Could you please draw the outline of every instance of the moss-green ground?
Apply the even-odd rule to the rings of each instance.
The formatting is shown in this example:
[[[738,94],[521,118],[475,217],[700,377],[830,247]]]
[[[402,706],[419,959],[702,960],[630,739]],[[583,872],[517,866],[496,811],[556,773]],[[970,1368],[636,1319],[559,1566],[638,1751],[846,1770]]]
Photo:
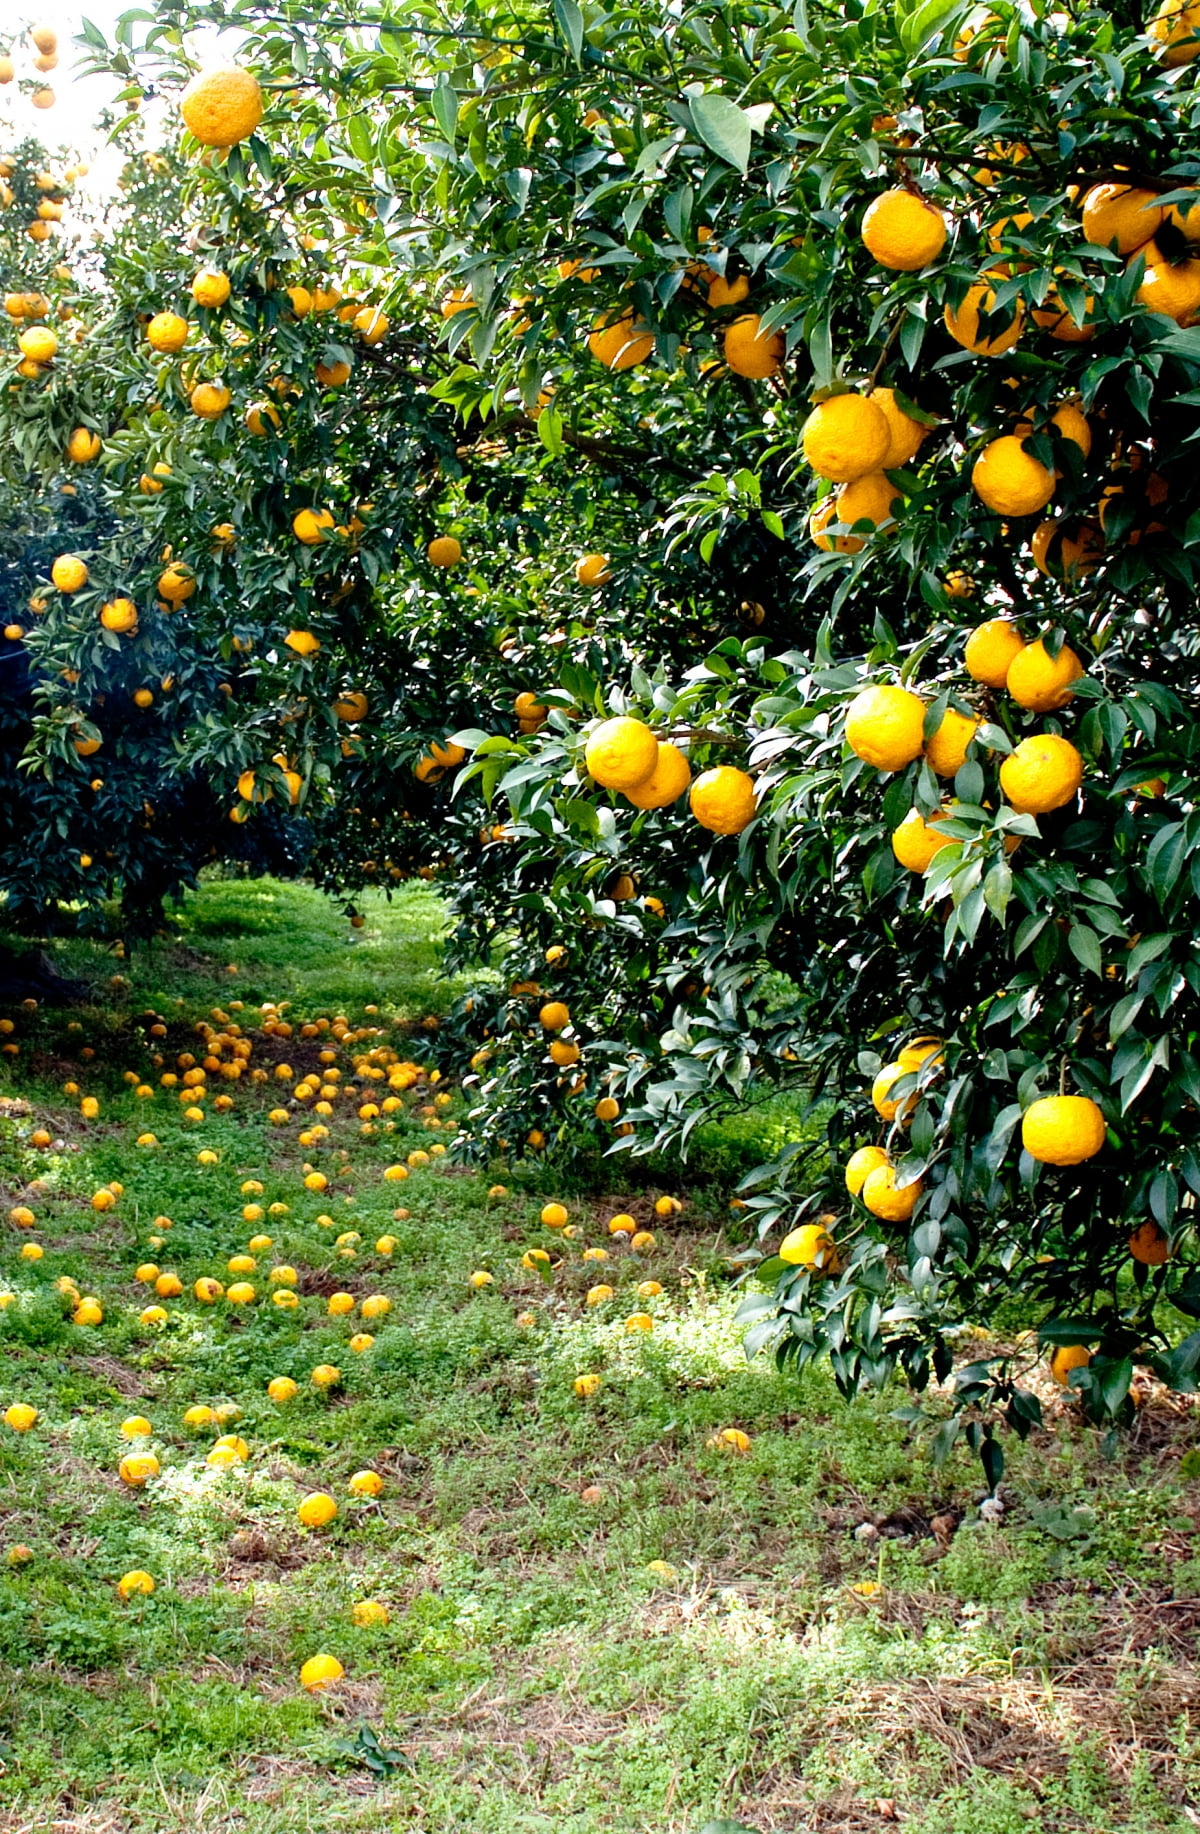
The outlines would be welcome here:
[[[541,1225],[537,1168],[465,1172],[436,1157],[401,1184],[381,1175],[439,1138],[427,1082],[406,1094],[390,1131],[362,1137],[359,1101],[378,1096],[351,1059],[379,1044],[430,1068],[437,1036],[420,1028],[452,990],[437,974],[435,896],[422,888],[393,904],[367,902],[368,926],[348,943],[344,923],[314,892],[270,882],[210,884],[186,903],[178,940],[128,964],[73,943],[55,952],[64,970],[94,983],[97,1004],[66,1011],[10,1014],[19,1051],[0,1058],[0,1408],[26,1400],[41,1413],[20,1435],[0,1425],[0,1828],[126,1834],[127,1830],[418,1830],[419,1834],[700,1834],[709,1822],[758,1830],[884,1830],[898,1823],[913,1834],[1145,1833],[1193,1827],[1199,1799],[1200,1427],[1187,1406],[1156,1399],[1110,1461],[1094,1436],[1051,1400],[1051,1427],[1011,1456],[999,1523],[981,1524],[979,1473],[964,1451],[937,1475],[891,1417],[899,1392],[848,1409],[822,1375],[781,1376],[768,1364],[745,1365],[721,1238],[721,1210],[711,1191],[683,1195],[687,1206],[640,1258],[607,1234],[616,1208],[649,1221],[655,1191],[615,1183],[605,1200],[570,1200],[577,1236],[564,1244]],[[255,1039],[250,1063],[300,1069],[328,1042],[261,1038],[262,1000],[293,1002],[287,1017],[342,1015],[381,1034],[344,1047],[337,1066],[361,1097],[337,1100],[318,1144],[266,1120],[288,1085],[209,1082],[234,1106],[195,1125],[158,1079],[182,1050],[201,1056],[194,1025],[221,1007]],[[191,1289],[265,1228],[275,1244],[261,1256],[246,1310],[198,1304]],[[204,1461],[219,1428],[189,1434],[183,1410],[198,1402],[238,1407],[250,1460],[228,1473]],[[142,1491],[117,1474],[126,1416],[148,1416],[162,1475]],[[139,1323],[154,1295],[132,1278],[147,1259],[178,1272],[185,1289],[163,1328]],[[327,1314],[334,1289],[392,1299],[369,1351],[348,1343],[362,1319]],[[345,1666],[337,1689],[310,1696],[297,1684],[300,1663],[328,1651]],[[105,1322],[88,1328],[64,1316],[60,1277],[97,1295]],[[321,1488],[339,1501],[329,1527],[307,1530],[297,1502]],[[300,1304],[288,1312],[269,1300],[271,1265],[297,1269]],[[548,1284],[520,1265],[528,1247],[550,1247],[563,1260]],[[378,1501],[355,1499],[346,1486],[365,1467],[384,1480]],[[386,1626],[355,1627],[351,1608],[374,1598],[387,1605]],[[122,1602],[116,1582],[147,1569],[153,1596]],[[324,1396],[309,1381],[324,1361],[342,1369],[342,1384]],[[733,1425],[751,1437],[738,1458],[709,1443]],[[277,1407],[266,1397],[270,1377],[288,1374],[299,1395]],[[168,1039],[148,1041],[139,1017],[149,1007],[168,1021]],[[287,1204],[286,1213],[248,1224],[247,1201]],[[580,1373],[598,1372],[603,1384],[591,1400],[573,1393]],[[125,1186],[99,1215],[89,1202],[102,1183]],[[62,1084],[100,1098],[94,1122]],[[157,1092],[142,1099],[121,1079],[135,1070]],[[22,1231],[5,1219],[26,1202],[37,1217]],[[588,1309],[593,1283],[615,1288],[611,1303]],[[326,1173],[329,1189],[305,1189],[306,1164]],[[336,1237],[356,1230],[356,1259],[341,1258]],[[624,1328],[637,1311],[655,1318],[650,1335]],[[583,1248],[609,1246],[610,1261],[585,1262]],[[2,1557],[18,1543],[33,1557],[17,1566]],[[636,1286],[654,1278],[663,1292],[643,1301]],[[490,1271],[494,1284],[473,1292],[469,1276]]]

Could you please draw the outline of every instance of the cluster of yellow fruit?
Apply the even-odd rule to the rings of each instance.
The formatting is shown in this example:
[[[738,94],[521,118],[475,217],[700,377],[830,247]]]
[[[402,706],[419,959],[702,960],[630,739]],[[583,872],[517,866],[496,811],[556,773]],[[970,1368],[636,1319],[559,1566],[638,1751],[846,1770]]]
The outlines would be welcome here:
[[[962,767],[983,721],[948,707],[934,735],[925,737],[926,703],[918,694],[900,686],[878,684],[862,689],[848,707],[845,741],[854,753],[879,771],[898,772],[922,756],[936,775],[952,779]],[[999,617],[977,627],[966,640],[964,665],[974,680],[992,688],[1004,687],[1018,704],[1031,711],[1049,712],[1061,710],[1073,697],[1073,684],[1085,674],[1078,656],[1064,643],[1053,656],[1041,638],[1027,644],[1014,622]],[[999,780],[1007,805],[1018,813],[1041,815],[1063,806],[1077,794],[1083,780],[1083,759],[1077,748],[1060,734],[1042,733],[1022,739],[1000,765]],[[896,858],[909,870],[923,873],[941,847],[954,844],[934,826],[954,810],[952,803],[926,817],[913,808],[891,837]]]
[[[48,24],[39,24],[30,28],[28,35],[34,54],[30,60],[33,68],[39,75],[45,75],[56,69],[59,64],[57,31]],[[57,98],[54,90],[49,85],[41,84],[31,92],[29,99],[33,106],[40,110],[46,110],[54,106]],[[17,68],[14,58],[10,52],[0,56],[0,85],[7,85],[14,80]]]
[[[668,741],[661,741],[645,723],[629,716],[619,716],[602,721],[588,736],[584,758],[589,775],[601,786],[621,792],[638,810],[656,810],[675,802],[690,786],[689,805],[695,821],[711,832],[723,835],[737,835],[751,822],[757,810],[757,788],[751,775],[732,766],[713,766],[692,781],[690,765],[680,749]]]

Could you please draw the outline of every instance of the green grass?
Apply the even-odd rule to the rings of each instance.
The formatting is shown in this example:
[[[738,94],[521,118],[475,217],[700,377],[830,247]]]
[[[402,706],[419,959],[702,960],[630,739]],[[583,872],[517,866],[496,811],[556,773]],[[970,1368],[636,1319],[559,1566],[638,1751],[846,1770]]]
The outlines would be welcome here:
[[[416,1829],[421,1834],[696,1834],[713,1818],[765,1831],[888,1827],[892,1811],[912,1834],[1005,1834],[1033,1826],[1082,1834],[1159,1834],[1186,1827],[1200,1748],[1194,1717],[1200,1502],[1195,1416],[1156,1401],[1110,1460],[1068,1407],[1047,1396],[1052,1429],[1011,1452],[1003,1522],[979,1521],[980,1478],[966,1451],[933,1474],[891,1417],[898,1393],[846,1408],[824,1375],[787,1376],[741,1356],[717,1196],[705,1183],[644,1258],[613,1242],[594,1200],[571,1199],[575,1240],[557,1243],[540,1224],[536,1167],[466,1173],[441,1158],[391,1183],[382,1168],[440,1140],[426,1082],[364,1138],[354,1101],[334,1103],[327,1138],[307,1146],[265,1117],[288,1085],[210,1082],[235,1104],[193,1126],[159,1080],[216,1005],[255,1035],[252,1063],[307,1069],[325,1040],[264,1040],[255,1004],[291,1000],[291,1022],[344,1014],[402,1057],[436,1067],[436,1035],[420,1025],[453,997],[437,968],[441,907],[425,887],[365,904],[368,926],[357,934],[308,888],[265,881],[208,883],[183,906],[179,938],[122,964],[88,943],[56,945],[55,960],[96,988],[95,1005],[12,1017],[19,1052],[0,1073],[3,1207],[29,1202],[38,1228],[0,1235],[0,1405],[26,1399],[42,1414],[28,1435],[0,1428],[0,1550],[27,1543],[30,1562],[0,1566],[0,1825],[31,1830],[239,1830],[239,1834]],[[272,1234],[253,1309],[200,1305],[191,1283],[225,1268],[257,1227]],[[181,1416],[195,1402],[236,1405],[250,1461],[224,1474],[204,1462],[217,1428],[189,1435]],[[122,1419],[146,1414],[163,1475],[140,1493],[119,1482]],[[362,1319],[327,1316],[333,1288],[392,1299],[369,1352],[348,1349]],[[161,1331],[138,1322],[150,1295],[131,1275],[149,1257],[185,1282]],[[715,1131],[711,1165],[758,1150],[778,1116]],[[297,1670],[318,1649],[338,1655],[347,1676],[330,1695],[305,1695]],[[68,1274],[104,1305],[102,1326],[73,1325],[54,1283]],[[338,1498],[338,1519],[319,1533],[297,1524],[297,1500],[318,1487]],[[301,1304],[287,1312],[266,1301],[274,1262],[296,1268]],[[241,1218],[248,1178],[288,1211],[255,1225]],[[520,1265],[525,1248],[549,1243],[562,1257],[548,1285]],[[121,1602],[115,1581],[135,1567],[155,1575],[154,1596]],[[136,1017],[152,1006],[169,1022],[159,1067]],[[386,1481],[377,1503],[350,1495],[348,1477],[369,1466]],[[387,1625],[356,1628],[350,1608],[367,1597],[387,1603]],[[730,1424],[752,1437],[741,1459],[708,1443]],[[342,1386],[321,1396],[308,1377],[325,1360],[342,1368]],[[277,1408],[264,1388],[279,1373],[300,1383],[297,1399]],[[98,1216],[90,1195],[111,1179],[126,1187],[113,1210]],[[83,1122],[66,1080],[101,1099],[99,1119]],[[648,1219],[654,1184],[626,1188],[628,1207]],[[629,1335],[623,1321],[643,1308],[656,1318],[650,1336]],[[617,1297],[589,1310],[583,1295],[602,1278]],[[572,1392],[582,1371],[604,1377],[591,1401]],[[305,1164],[328,1175],[328,1191],[305,1190]],[[130,1068],[157,1091],[144,1100],[122,1078]],[[46,1252],[36,1263],[19,1256],[30,1232]],[[353,1260],[336,1247],[347,1230],[362,1236]],[[584,1247],[608,1244],[608,1263],[583,1262]]]

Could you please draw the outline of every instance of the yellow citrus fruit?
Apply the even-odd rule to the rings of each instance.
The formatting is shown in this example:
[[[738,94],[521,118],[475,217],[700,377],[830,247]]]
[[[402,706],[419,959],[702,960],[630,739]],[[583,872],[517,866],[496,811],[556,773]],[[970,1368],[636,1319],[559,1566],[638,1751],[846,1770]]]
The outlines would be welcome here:
[[[313,1656],[306,1660],[299,1671],[299,1678],[302,1686],[309,1692],[320,1692],[333,1685],[343,1677],[345,1671],[342,1664],[332,1655],[322,1653]]]
[[[1089,342],[1095,336],[1095,327],[1091,320],[1095,302],[1092,294],[1087,294],[1083,309],[1083,319],[1076,318],[1074,311],[1068,308],[1057,289],[1052,287],[1040,307],[1034,308],[1031,315],[1034,322],[1056,340],[1071,343]]]
[[[282,424],[280,415],[274,404],[263,401],[253,403],[248,406],[243,417],[244,423],[250,433],[257,438],[266,435],[269,429],[278,430]]]
[[[903,501],[901,494],[889,480],[882,469],[867,474],[842,486],[835,497],[837,520],[850,529],[864,520],[872,525],[872,532],[894,524],[896,506]]]
[[[968,637],[964,650],[964,665],[972,678],[994,688],[1003,688],[1006,684],[1009,668],[1026,646],[1014,622],[1005,618],[994,618],[976,627]]]
[[[872,1105],[884,1120],[889,1122],[898,1119],[905,1123],[910,1117],[919,1099],[914,1090],[902,1098],[893,1096],[891,1092],[896,1082],[908,1072],[898,1059],[883,1066],[874,1079],[871,1092]]]
[[[845,734],[846,742],[855,754],[881,771],[899,771],[919,756],[924,746],[925,703],[909,690],[890,685],[874,685],[860,691],[848,708]]]
[[[592,355],[602,364],[612,370],[623,371],[638,365],[646,360],[654,350],[654,336],[647,326],[637,321],[632,309],[616,317],[606,316],[597,320],[588,339],[588,347]]]
[[[197,582],[190,568],[182,563],[173,563],[165,569],[158,579],[156,588],[160,597],[171,605],[177,605],[185,601],[194,594],[197,588]]]
[[[203,420],[216,420],[229,406],[232,398],[229,389],[222,383],[201,383],[194,388],[190,397],[190,405],[193,413]]]
[[[230,296],[231,284],[228,276],[222,272],[210,269],[203,269],[196,274],[191,285],[191,294],[196,304],[208,308],[215,308],[224,304]]]
[[[118,1469],[121,1480],[131,1488],[141,1488],[153,1477],[158,1475],[160,1468],[158,1459],[154,1454],[146,1452],[126,1454],[121,1460]]]
[[[1131,1257],[1142,1265],[1151,1266],[1162,1266],[1169,1260],[1171,1251],[1170,1239],[1155,1221],[1149,1219],[1136,1227],[1129,1237],[1129,1250]]]
[[[117,634],[135,634],[138,627],[138,616],[136,608],[131,600],[124,598],[119,598],[105,603],[100,610],[100,621],[103,627]]]
[[[352,1607],[351,1614],[353,1623],[359,1627],[371,1627],[377,1625],[386,1625],[390,1620],[390,1614],[386,1606],[377,1600],[365,1600],[356,1602]]]
[[[876,388],[869,398],[883,414],[889,426],[890,436],[889,446],[880,464],[880,469],[886,471],[904,468],[911,462],[930,429],[905,412],[896,399],[895,391],[890,388]]]
[[[269,1397],[278,1404],[284,1403],[294,1398],[298,1391],[298,1384],[291,1377],[274,1377],[267,1383],[267,1392]]]
[[[715,1448],[735,1456],[745,1456],[750,1450],[752,1443],[750,1435],[743,1430],[735,1427],[727,1427],[718,1431],[708,1443]]]
[[[146,327],[146,337],[152,348],[163,354],[174,354],[179,352],[186,342],[189,331],[188,321],[177,314],[165,311],[154,315]]]
[[[137,1595],[149,1595],[154,1592],[156,1583],[152,1576],[144,1570],[130,1570],[119,1580],[117,1588],[122,1600]]]
[[[10,1429],[18,1433],[25,1433],[33,1427],[39,1416],[36,1408],[26,1403],[13,1403],[5,1410],[3,1418]]]
[[[1084,239],[1095,246],[1115,247],[1118,254],[1130,255],[1152,240],[1166,219],[1167,212],[1158,205],[1155,192],[1121,183],[1106,183],[1089,188],[1080,201]]]
[[[319,383],[325,388],[340,388],[348,381],[351,373],[351,364],[343,358],[329,363],[318,361],[315,371]]]
[[[787,1235],[778,1249],[778,1257],[787,1264],[802,1266],[812,1271],[831,1273],[837,1271],[838,1256],[835,1242],[822,1222],[801,1225]]]
[[[596,1393],[602,1385],[602,1379],[600,1375],[595,1373],[586,1373],[575,1378],[572,1385],[575,1394],[582,1398],[588,1398]]]
[[[972,470],[972,486],[982,502],[995,513],[1008,518],[1034,514],[1044,508],[1054,494],[1056,476],[1027,450],[1024,440],[1016,435],[1006,435],[989,442],[976,460]]]
[[[80,464],[93,461],[100,453],[102,443],[99,435],[89,428],[76,427],[69,437],[66,448],[66,456],[71,462]]]
[[[629,716],[617,716],[601,723],[588,737],[585,754],[586,767],[592,778],[603,787],[628,792],[646,782],[657,767],[659,743],[652,731],[644,723]]]
[[[356,691],[344,691],[334,702],[335,716],[348,723],[358,723],[367,717],[369,703],[366,694]]]
[[[780,332],[764,334],[761,329],[761,318],[755,314],[746,314],[738,317],[726,328],[723,341],[724,358],[731,371],[744,377],[758,379],[770,377],[782,369],[785,353],[785,340]]]
[[[338,1509],[335,1499],[327,1493],[315,1492],[305,1497],[297,1507],[297,1517],[303,1525],[311,1527],[324,1527],[336,1517]]]
[[[1190,258],[1173,264],[1163,256],[1156,243],[1152,242],[1137,253],[1146,263],[1143,279],[1137,290],[1137,297],[1149,311],[1168,317],[1181,326],[1191,326],[1200,316],[1200,259]]]
[[[551,1032],[562,1031],[570,1022],[570,1014],[567,1005],[559,1000],[545,1003],[539,1010],[539,1022],[544,1029]]]
[[[53,331],[45,327],[33,326],[23,331],[18,338],[18,344],[24,356],[32,361],[42,364],[50,362],[54,357],[58,349],[58,338]]]
[[[568,1212],[565,1206],[556,1202],[551,1202],[544,1206],[540,1214],[540,1219],[545,1226],[556,1229],[564,1227],[568,1220]]]
[[[234,146],[253,133],[261,121],[264,110],[262,91],[252,74],[235,66],[221,66],[197,74],[186,87],[180,99],[180,108],[185,125],[196,140],[205,146],[223,148]]]
[[[612,577],[608,555],[594,553],[585,555],[576,563],[574,571],[577,582],[586,587],[593,587],[608,583]]]
[[[51,580],[58,590],[65,593],[73,593],[88,583],[89,571],[85,562],[73,555],[60,555],[54,562],[51,569]]]
[[[889,1155],[883,1148],[875,1145],[867,1145],[856,1150],[851,1156],[845,1168],[844,1177],[847,1190],[853,1195],[858,1195],[868,1175],[873,1171],[890,1163]]]
[[[980,724],[977,719],[962,714],[951,707],[946,709],[938,729],[925,745],[924,755],[932,770],[939,776],[953,777],[966,761],[967,750]]]
[[[724,835],[739,834],[755,816],[757,805],[757,792],[754,779],[746,772],[731,766],[718,766],[705,771],[692,784],[689,799],[692,814],[700,825],[712,832]]]
[[[1074,1369],[1088,1366],[1092,1357],[1090,1351],[1084,1346],[1070,1345],[1057,1347],[1050,1356],[1049,1365],[1052,1378],[1061,1387],[1068,1387],[1070,1374]]]
[[[922,1179],[916,1179],[902,1185],[897,1183],[898,1173],[891,1163],[878,1167],[868,1174],[860,1193],[863,1203],[871,1213],[882,1220],[893,1222],[904,1222],[911,1218],[924,1188]]]
[[[891,843],[894,854],[899,863],[912,872],[924,873],[934,857],[944,847],[955,844],[951,837],[939,833],[935,824],[945,818],[935,810],[926,821],[917,809],[911,809],[891,835]]]
[[[1042,814],[1062,806],[1073,798],[1082,783],[1083,763],[1080,753],[1068,740],[1053,734],[1041,734],[1022,740],[1000,767],[1001,788],[1009,805],[1021,813]]]
[[[936,259],[946,243],[948,228],[944,214],[917,193],[897,187],[878,196],[867,209],[862,222],[862,241],[879,265],[895,271],[917,271]]]
[[[1064,643],[1056,657],[1051,657],[1043,641],[1039,639],[1023,648],[1010,665],[1006,681],[1007,691],[1018,704],[1032,711],[1049,712],[1065,706],[1072,698],[1072,684],[1084,675],[1083,666],[1075,652]]]
[[[330,511],[306,508],[297,512],[292,519],[292,530],[297,539],[305,545],[317,545],[325,539],[326,532],[334,527],[334,517]]]
[[[944,324],[951,336],[961,345],[979,355],[994,356],[1004,354],[1018,342],[1023,326],[1023,309],[1019,301],[997,313],[998,327],[984,330],[980,320],[996,312],[996,292],[988,282],[982,281],[971,285],[958,308],[946,304],[943,315]]]
[[[1180,67],[1195,60],[1200,54],[1200,4],[1195,0],[1161,0],[1159,7],[1146,26],[1146,32],[1159,48],[1159,54],[1164,65],[1169,68]]]
[[[1106,1129],[1103,1115],[1098,1105],[1089,1097],[1076,1095],[1056,1095],[1035,1100],[1023,1115],[1021,1133],[1022,1146],[1036,1161],[1061,1166],[1075,1165],[1093,1157],[1105,1145]]]
[[[636,807],[645,811],[662,808],[676,801],[687,789],[691,781],[690,767],[683,753],[670,742],[658,741],[656,762],[649,776],[625,792],[628,800]]]
[[[839,483],[852,482],[880,469],[889,452],[892,434],[887,416],[871,397],[852,392],[830,397],[816,407],[805,422],[802,432],[802,442],[805,458],[817,475]]]

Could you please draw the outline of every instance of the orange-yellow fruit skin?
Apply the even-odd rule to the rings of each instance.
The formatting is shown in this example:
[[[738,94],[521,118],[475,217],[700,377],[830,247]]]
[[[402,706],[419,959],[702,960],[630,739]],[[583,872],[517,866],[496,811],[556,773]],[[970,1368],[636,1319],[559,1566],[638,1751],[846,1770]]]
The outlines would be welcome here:
[[[1023,1116],[1021,1131],[1022,1147],[1037,1161],[1058,1166],[1071,1166],[1081,1163],[1097,1154],[1105,1144],[1106,1131],[1103,1113],[1090,1097],[1074,1095],[1059,1095],[1042,1098],[1032,1103]]]
[[[1081,755],[1069,741],[1055,734],[1040,734],[1023,740],[1000,767],[1000,784],[1007,801],[1018,812],[1036,814],[1047,813],[1070,802],[1082,783],[1083,763]]]
[[[838,483],[849,483],[881,469],[892,442],[892,431],[887,417],[871,397],[850,392],[830,397],[815,408],[806,421],[801,435],[804,456],[817,475]]]
[[[1009,668],[1025,647],[1024,640],[1014,623],[1004,618],[994,618],[975,628],[968,638],[964,650],[964,666],[973,679],[996,689],[1005,687]]]
[[[885,771],[898,771],[918,757],[924,746],[925,703],[909,690],[891,685],[875,685],[861,690],[847,710],[846,741],[852,751],[876,768]]]

